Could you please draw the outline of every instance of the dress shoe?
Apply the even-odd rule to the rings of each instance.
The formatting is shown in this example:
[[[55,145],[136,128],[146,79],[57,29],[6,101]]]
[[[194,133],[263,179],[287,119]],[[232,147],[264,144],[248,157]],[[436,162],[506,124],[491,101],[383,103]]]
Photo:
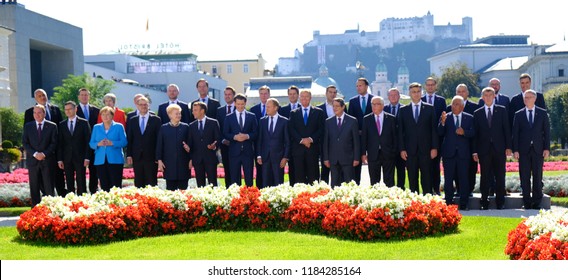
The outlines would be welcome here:
[[[498,205],[496,208],[496,209],[501,210],[505,209],[505,206],[503,205]]]
[[[522,207],[526,210],[532,209],[532,206],[530,205],[526,205],[526,204]]]
[[[486,205],[481,205],[481,208],[479,209],[484,210],[488,210],[488,206]]]
[[[532,207],[532,209],[539,210],[542,208],[537,204],[533,204]]]
[[[464,211],[469,211],[469,208],[466,206],[461,206],[460,205],[459,210]]]

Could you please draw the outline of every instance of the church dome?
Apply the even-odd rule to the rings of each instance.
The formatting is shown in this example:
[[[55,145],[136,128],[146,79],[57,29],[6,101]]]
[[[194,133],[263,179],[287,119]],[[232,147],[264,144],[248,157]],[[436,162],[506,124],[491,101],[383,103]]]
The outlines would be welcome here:
[[[376,71],[374,72],[387,72],[387,68],[385,64],[381,62],[379,63],[378,63],[376,67]]]

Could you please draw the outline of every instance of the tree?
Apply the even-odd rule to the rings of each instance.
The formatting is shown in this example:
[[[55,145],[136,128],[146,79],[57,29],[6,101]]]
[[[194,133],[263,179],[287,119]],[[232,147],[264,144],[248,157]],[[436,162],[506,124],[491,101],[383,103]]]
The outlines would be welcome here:
[[[14,109],[10,108],[0,108],[0,115],[2,135],[2,140],[8,140],[12,142],[17,147],[21,146],[23,134],[23,125],[24,119],[23,114],[18,114]]]
[[[438,82],[438,93],[446,98],[450,98],[455,96],[455,90],[458,85],[462,83],[466,85],[468,89],[471,96],[477,95],[480,91],[478,84],[479,78],[479,74],[473,73],[468,67],[466,63],[460,62],[456,62],[447,67],[442,69],[442,75]]]
[[[85,73],[85,74],[78,76],[72,75],[68,75],[68,77],[62,81],[62,85],[54,88],[54,95],[50,101],[62,108],[65,102],[70,101],[78,102],[78,91],[82,88],[86,88],[91,92],[90,103],[96,106],[102,107],[102,100],[105,94],[111,91],[114,87],[114,81],[91,77]]]
[[[547,91],[544,95],[548,110],[550,120],[551,132],[551,141],[560,143],[562,148],[566,146],[568,138],[568,84],[563,84]]]

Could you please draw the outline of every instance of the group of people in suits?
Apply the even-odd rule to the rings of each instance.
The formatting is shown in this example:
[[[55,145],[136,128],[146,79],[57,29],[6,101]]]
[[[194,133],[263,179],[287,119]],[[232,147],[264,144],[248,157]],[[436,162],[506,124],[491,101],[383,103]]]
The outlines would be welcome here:
[[[310,183],[320,180],[328,182],[334,187],[352,180],[360,184],[362,164],[367,164],[372,185],[382,180],[387,186],[404,187],[407,173],[410,191],[440,194],[440,162],[444,163],[444,188],[446,203],[453,203],[456,190],[460,209],[467,209],[468,199],[473,190],[478,162],[481,167],[482,209],[488,209],[489,194],[495,193],[497,208],[504,208],[504,181],[506,156],[513,154],[519,161],[525,208],[539,208],[542,197],[542,160],[549,154],[549,123],[543,96],[530,89],[530,76],[524,73],[520,78],[522,92],[509,101],[508,97],[499,94],[500,81],[493,78],[483,92],[479,104],[471,102],[466,84],[457,85],[456,95],[447,107],[444,98],[436,94],[436,79],[428,78],[425,83],[425,95],[421,83],[409,84],[410,104],[400,105],[400,91],[396,88],[389,89],[387,102],[381,97],[369,93],[369,82],[363,77],[356,81],[357,95],[346,101],[337,97],[337,87],[326,87],[326,101],[317,107],[311,104],[311,91],[293,86],[288,87],[289,104],[281,106],[278,100],[270,97],[270,87],[264,86],[259,89],[260,102],[247,111],[247,97],[229,86],[224,89],[225,106],[208,96],[209,86],[206,80],[200,79],[196,85],[199,97],[189,104],[179,100],[179,87],[173,83],[167,87],[168,102],[159,105],[158,114],[149,111],[149,100],[141,94],[133,96],[137,110],[128,114],[115,107],[116,97],[110,93],[105,96],[105,107],[101,110],[89,104],[89,92],[85,88],[79,91],[79,104],[70,101],[64,104],[67,120],[63,120],[57,107],[48,103],[45,91],[37,90],[35,94],[37,105],[27,111],[23,142],[27,152],[33,202],[40,203],[40,191],[47,195],[54,194],[53,185],[61,195],[75,191],[75,177],[78,195],[86,192],[85,169],[89,168],[90,177],[88,189],[92,194],[100,186],[104,191],[120,184],[126,150],[126,162],[134,167],[135,186],[157,185],[157,172],[162,170],[168,190],[185,189],[194,168],[197,185],[217,184],[218,151],[223,165],[227,184],[241,184],[244,175],[244,184],[261,188],[283,183],[285,166],[289,168],[290,183]],[[67,187],[55,184],[60,169],[67,179]]]

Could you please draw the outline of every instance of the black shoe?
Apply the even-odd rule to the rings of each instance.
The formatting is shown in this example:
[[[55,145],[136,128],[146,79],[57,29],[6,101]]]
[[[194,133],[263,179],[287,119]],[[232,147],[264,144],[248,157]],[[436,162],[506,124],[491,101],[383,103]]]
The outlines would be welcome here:
[[[522,207],[526,210],[533,209],[531,205],[528,205],[526,204]]]
[[[496,208],[496,209],[501,210],[505,209],[505,206],[503,205],[498,205]]]
[[[542,208],[537,204],[533,204],[532,207],[532,209],[536,210],[540,210]]]
[[[481,208],[479,209],[484,210],[488,210],[488,206],[486,205],[481,205]]]
[[[469,208],[466,206],[461,206],[460,205],[459,210],[464,211],[469,211]]]

